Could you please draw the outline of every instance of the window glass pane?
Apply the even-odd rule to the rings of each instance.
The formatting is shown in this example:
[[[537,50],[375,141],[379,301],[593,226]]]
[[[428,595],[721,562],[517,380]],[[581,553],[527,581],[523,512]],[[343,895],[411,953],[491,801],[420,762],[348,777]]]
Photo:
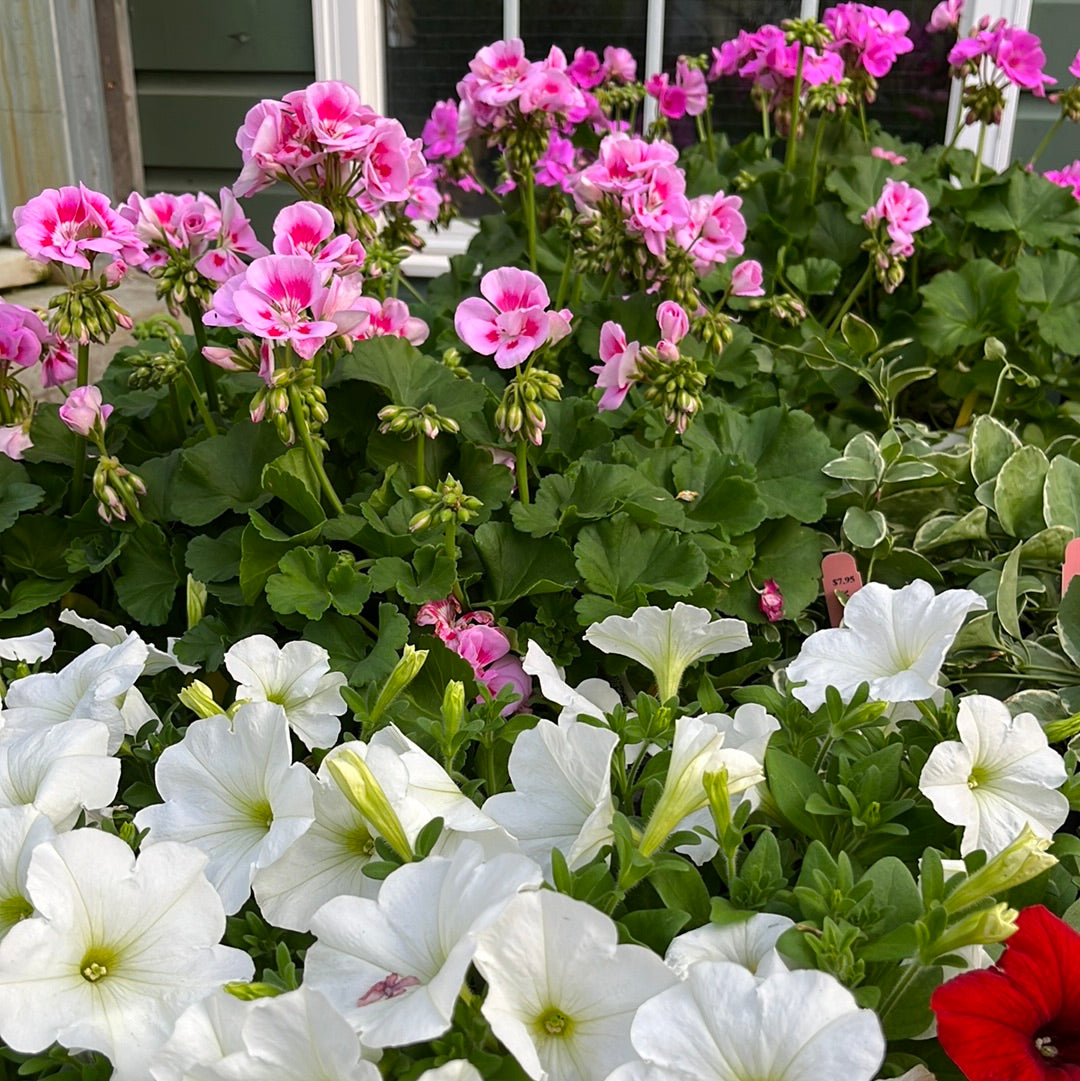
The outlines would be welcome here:
[[[882,83],[878,99],[867,114],[899,137],[927,144],[943,140],[950,89],[946,56],[954,40],[947,34],[927,35],[924,29],[937,0],[891,0],[883,6],[904,12],[912,23],[908,33],[915,45],[914,51],[901,57]],[[785,18],[799,17],[799,0],[726,0],[722,3],[711,3],[706,0],[667,0],[664,69],[672,72],[678,55],[708,53],[713,46],[735,37],[740,29],[753,30],[766,23],[778,24]],[[734,76],[720,79],[710,86],[715,100],[713,119],[715,128],[726,133],[733,142],[761,129],[760,118],[750,100],[748,83]],[[692,138],[692,126],[681,134],[676,124],[675,135]],[[824,1],[818,6],[822,12],[830,5]]]
[[[628,48],[637,60],[639,78],[644,76],[647,0],[548,0],[543,4],[521,0],[521,34],[526,46],[526,54],[532,59],[541,59],[552,44],[557,44],[571,60],[575,50],[579,46],[594,50],[602,58],[604,48],[609,45]]]
[[[399,119],[411,136],[419,136],[435,102],[456,96],[456,85],[468,71],[468,64],[481,46],[502,38],[502,0],[385,0],[387,114]]]

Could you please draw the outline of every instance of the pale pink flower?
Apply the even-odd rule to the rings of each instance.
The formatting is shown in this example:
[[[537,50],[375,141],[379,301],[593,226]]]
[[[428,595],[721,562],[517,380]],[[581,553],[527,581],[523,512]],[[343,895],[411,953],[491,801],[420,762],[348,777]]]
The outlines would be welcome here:
[[[468,66],[475,79],[473,95],[477,101],[488,106],[502,107],[519,98],[530,70],[530,65],[524,54],[524,44],[520,38],[507,41],[500,40],[480,49]]]
[[[598,404],[598,412],[615,411],[621,406],[630,388],[638,378],[637,363],[640,347],[638,341],[627,343],[625,332],[620,324],[609,320],[604,323],[601,329],[599,355],[603,364],[589,369],[598,375],[596,384],[603,392]]]
[[[114,407],[103,403],[101,392],[98,387],[90,385],[77,387],[71,391],[66,400],[59,410],[60,419],[75,433],[87,438],[95,429],[100,433],[104,432],[105,425]]]
[[[489,271],[481,280],[480,291],[486,299],[467,298],[459,304],[455,314],[455,329],[462,341],[479,354],[494,357],[497,366],[506,369],[519,364],[547,341],[550,329],[549,296],[541,279],[531,272],[509,267]]]
[[[290,342],[300,358],[311,359],[328,338],[339,333],[335,322],[318,320],[311,309],[323,299],[326,290],[319,271],[309,259],[299,256],[270,255],[256,260],[250,265],[231,295],[242,327],[255,335],[276,342]]]
[[[746,222],[740,210],[742,203],[741,197],[717,192],[713,196],[703,195],[689,201],[687,222],[675,233],[676,242],[691,254],[698,275],[706,275],[715,265],[726,262],[731,256],[743,255],[743,243],[747,234]]]
[[[304,201],[286,207],[277,214],[273,225],[274,239],[273,250],[276,255],[304,255],[312,260],[326,281],[334,270],[356,269],[362,264],[366,254],[361,244],[344,235],[334,237],[335,224],[331,212],[316,202]]]
[[[34,445],[24,425],[16,424],[14,425],[0,426],[0,453],[13,460],[22,460],[23,452]]]
[[[757,260],[746,260],[737,264],[732,271],[731,296],[750,297],[764,295],[762,266]]]
[[[364,149],[362,169],[362,184],[353,193],[368,200],[372,211],[378,211],[387,204],[406,201],[410,195],[410,183],[426,166],[420,149],[421,141],[409,139],[402,125],[395,119],[379,118],[374,123],[371,137]]]
[[[871,147],[871,156],[881,159],[898,166],[906,164],[908,159],[904,156],[897,153],[886,148],[878,146]]]
[[[19,305],[9,304],[0,299],[0,372],[6,371],[12,364],[24,368],[33,366],[40,359],[43,348],[51,336],[42,320],[31,310]]]
[[[507,654],[510,650],[509,640],[503,631],[491,625],[477,625],[464,628],[457,633],[453,646],[454,650],[473,667],[474,672],[478,677],[487,666]]]
[[[521,112],[526,114],[537,111],[553,114],[567,114],[582,103],[581,92],[564,70],[544,64],[531,65],[530,71],[524,82],[518,102]]]
[[[682,170],[674,165],[660,165],[653,170],[648,185],[625,196],[623,202],[627,230],[632,233],[640,233],[649,251],[659,258],[665,255],[668,235],[674,236],[679,228],[687,223],[690,215],[689,204],[685,196],[686,178]]]
[[[676,302],[668,300],[660,304],[657,311],[657,320],[663,339],[676,345],[689,331],[689,317],[683,307]]]
[[[902,181],[895,181],[890,178],[886,181],[882,194],[877,203],[864,214],[863,221],[872,230],[880,221],[884,221],[891,240],[890,253],[895,256],[908,257],[914,253],[913,233],[931,224],[928,201],[922,192]]]
[[[77,359],[68,342],[57,336],[49,335],[49,339],[46,343],[41,358],[41,380],[43,388],[58,386],[76,377],[77,373]]]
[[[416,346],[422,345],[429,335],[429,326],[421,319],[411,316],[407,304],[399,299],[389,298],[381,303],[373,298],[361,297],[355,303],[354,307],[364,314],[350,335],[357,340],[364,340],[375,337],[388,336],[404,338]]]
[[[964,0],[941,0],[931,14],[929,22],[926,27],[927,32],[934,33],[957,29],[958,27],[964,5]]]
[[[224,282],[236,274],[242,273],[247,265],[241,256],[253,259],[268,255],[269,251],[257,238],[248,218],[243,214],[233,193],[227,188],[221,188],[220,193],[220,211],[216,236],[212,238],[213,244],[196,263],[196,269],[211,281]]]
[[[335,79],[312,83],[303,90],[287,94],[283,100],[293,111],[297,118],[323,150],[348,154],[356,152],[366,145],[371,136],[370,125],[377,115],[369,108],[361,104],[357,91],[348,84]]]
[[[89,271],[98,253],[121,259],[129,265],[139,265],[145,256],[145,246],[132,225],[113,210],[107,197],[80,184],[77,188],[70,186],[46,190],[13,211],[16,243],[34,260],[40,262],[54,261]]]
[[[629,83],[633,83],[636,79],[637,70],[636,61],[631,53],[625,47],[607,46],[604,51],[604,70],[608,79]]]

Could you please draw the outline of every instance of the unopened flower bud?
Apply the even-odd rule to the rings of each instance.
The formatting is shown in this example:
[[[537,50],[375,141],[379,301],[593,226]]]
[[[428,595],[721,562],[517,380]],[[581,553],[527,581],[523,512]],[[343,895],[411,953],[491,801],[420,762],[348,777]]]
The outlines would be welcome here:
[[[1017,839],[986,863],[982,868],[970,875],[952,892],[945,898],[944,906],[951,915],[989,897],[996,896],[1037,876],[1057,864],[1057,858],[1048,852],[1050,841],[1036,836],[1029,824],[1025,825]]]
[[[1017,929],[1016,920],[1019,913],[1004,903],[998,903],[989,908],[968,914],[950,927],[924,951],[926,957],[938,957],[953,953],[967,946],[984,945],[1006,941]]]
[[[410,862],[413,857],[411,845],[401,821],[378,781],[362,757],[347,746],[325,761],[328,770],[339,788],[349,801],[391,846],[404,862]]]
[[[375,722],[393,701],[416,677],[422,668],[428,656],[428,650],[418,650],[410,644],[405,644],[401,656],[380,690],[368,717],[368,722]]]
[[[214,699],[211,689],[204,683],[198,680],[194,680],[181,690],[178,696],[179,701],[199,717],[204,719],[222,715],[225,711]]]

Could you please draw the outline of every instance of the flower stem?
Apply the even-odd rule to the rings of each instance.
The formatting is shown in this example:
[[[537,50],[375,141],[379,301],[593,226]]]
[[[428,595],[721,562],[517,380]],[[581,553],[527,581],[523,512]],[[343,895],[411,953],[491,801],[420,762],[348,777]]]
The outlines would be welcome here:
[[[863,101],[860,97],[858,104],[860,122],[863,139],[868,146],[870,142],[865,111],[865,106]]]
[[[523,172],[521,179],[522,203],[527,233],[527,251],[530,270],[535,273],[537,269],[537,228],[534,178],[531,169]]]
[[[216,376],[212,365],[206,360],[203,351],[207,344],[206,338],[205,327],[202,321],[202,311],[197,299],[190,295],[186,299],[185,305],[187,313],[191,321],[196,344],[196,350],[201,373],[204,381],[207,402],[212,412],[220,411],[216,385]]]
[[[182,375],[205,427],[211,437],[217,436],[219,432],[201,393],[188,364],[180,365]]]
[[[822,145],[826,121],[824,115],[819,115],[815,132],[810,171],[810,199],[812,204],[815,198],[817,186],[817,171],[819,156]]]
[[[426,485],[426,449],[424,441],[424,436],[418,432],[416,436],[416,461],[417,485]]]
[[[78,436],[71,491],[70,510],[73,515],[82,504],[84,497],[87,449],[87,438]],[[78,388],[89,385],[89,343],[80,343],[77,347],[77,370],[76,381]]]
[[[178,390],[175,382],[169,382],[169,391],[170,411],[174,423],[177,445],[182,445],[186,437],[186,428],[181,410]]]
[[[312,437],[303,409],[299,391],[295,385],[290,385],[288,389],[290,412],[294,425],[299,435],[310,465],[318,477],[322,490],[335,513],[341,515],[344,511],[344,507],[323,467],[322,456]]]
[[[973,184],[979,184],[983,164],[982,159],[987,128],[987,124],[984,121],[980,123],[980,128],[975,157],[975,161],[973,173]]]
[[[562,309],[565,303],[567,292],[569,288],[574,252],[573,245],[568,243],[566,257],[564,261],[555,301],[553,308],[557,311]]]
[[[852,290],[828,327],[828,333],[833,335],[839,327],[844,316],[848,313],[864,290],[869,281],[872,274],[872,263],[869,262],[863,274]]]
[[[528,455],[528,442],[524,439],[518,439],[515,454],[516,475],[520,502],[526,505],[530,504],[529,490],[527,453]]]
[[[802,85],[805,56],[805,46],[800,43],[798,60],[793,89],[791,119],[785,158],[785,167],[789,172],[794,168],[800,118]]]
[[[1033,168],[1037,161],[1049,146],[1058,131],[1066,118],[1063,112],[1057,119],[1051,127],[1032,155],[1027,166],[1029,170]]]

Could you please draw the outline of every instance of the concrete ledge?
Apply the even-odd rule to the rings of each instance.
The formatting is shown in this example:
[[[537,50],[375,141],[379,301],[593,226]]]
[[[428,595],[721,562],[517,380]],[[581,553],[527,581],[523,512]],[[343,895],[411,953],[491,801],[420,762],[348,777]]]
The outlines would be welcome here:
[[[10,289],[36,284],[47,279],[50,272],[49,265],[33,261],[19,249],[0,247],[0,293]]]

